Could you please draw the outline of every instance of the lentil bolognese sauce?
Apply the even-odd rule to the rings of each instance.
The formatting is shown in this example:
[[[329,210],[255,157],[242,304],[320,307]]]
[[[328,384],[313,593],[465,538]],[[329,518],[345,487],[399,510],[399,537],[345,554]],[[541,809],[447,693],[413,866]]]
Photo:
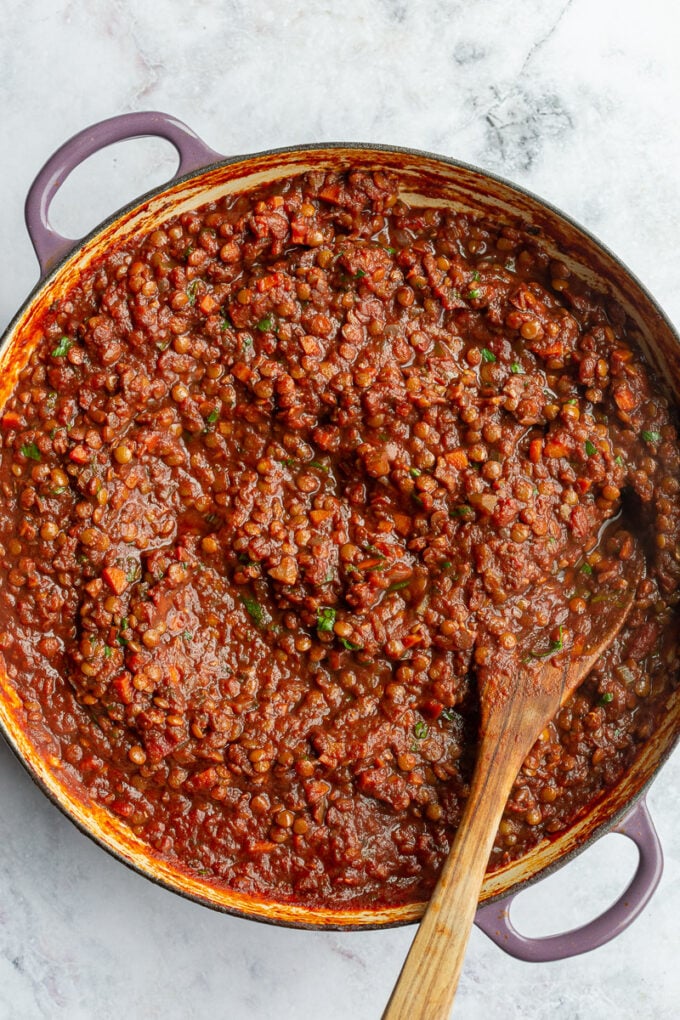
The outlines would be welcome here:
[[[447,209],[408,206],[390,173],[308,173],[185,213],[97,261],[43,317],[40,338],[3,411],[0,457],[0,648],[10,680],[24,702],[26,731],[57,753],[74,789],[118,815],[164,860],[240,892],[311,905],[396,904],[428,897],[459,819],[473,768],[478,721],[477,684],[536,658],[569,653],[575,631],[587,633],[602,579],[623,584],[636,541],[645,544],[646,569],[631,617],[605,658],[540,737],[519,773],[489,865],[496,868],[569,825],[606,787],[616,783],[659,721],[678,674],[679,448],[667,403],[655,387],[623,311],[549,256],[531,227],[499,224]]]

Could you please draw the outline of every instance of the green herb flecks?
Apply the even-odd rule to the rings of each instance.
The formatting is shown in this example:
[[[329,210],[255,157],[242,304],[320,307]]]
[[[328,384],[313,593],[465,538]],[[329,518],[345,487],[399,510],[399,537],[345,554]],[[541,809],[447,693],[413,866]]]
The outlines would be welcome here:
[[[512,362],[510,369],[512,374],[525,374],[523,369],[521,365],[517,362]]]
[[[662,441],[662,436],[658,431],[642,430],[642,438],[647,442],[651,444],[657,444]]]
[[[614,697],[613,693],[608,692],[603,694],[599,700],[598,704],[603,706],[612,702]]]
[[[617,455],[614,460],[614,461],[618,466],[623,467],[624,465],[624,461],[621,455]]]
[[[105,658],[109,658],[113,655],[113,651],[114,651],[112,647],[108,645],[106,645],[104,649],[104,654]]]
[[[472,278],[475,282],[479,282],[481,278],[479,271],[475,270],[472,274]]]
[[[471,300],[475,300],[479,298],[482,293],[480,289],[475,288],[469,290],[467,297]]]
[[[561,651],[564,647],[563,640],[563,627],[560,625],[558,632],[558,638],[552,641],[549,649],[545,652],[539,652],[531,651],[531,657],[539,659],[551,657]]]
[[[590,440],[586,440],[585,445],[585,451],[587,456],[594,456],[598,452],[596,447]]]
[[[388,589],[387,588],[388,592],[395,592],[401,590],[405,588],[410,584],[410,580],[404,580],[402,581],[396,582],[390,585]]]
[[[187,296],[189,305],[192,306],[195,304],[197,293],[197,289],[199,281],[198,279],[193,279],[188,285],[186,291]]]
[[[274,325],[274,321],[273,316],[269,314],[258,321],[257,325],[257,329],[261,332],[266,332],[272,330]]]
[[[313,460],[308,462],[308,466],[312,467],[325,472],[328,473],[329,469],[328,465],[327,465],[322,462],[318,460]]]
[[[418,720],[415,724],[413,729],[414,735],[418,740],[422,740],[427,737],[429,732],[429,728],[427,724],[422,720]]]
[[[365,271],[361,269],[359,269],[355,272],[354,277],[356,279],[361,279],[365,277],[367,275]]]
[[[482,348],[481,351],[482,360],[486,363],[493,363],[497,361],[495,354],[486,348]]]
[[[65,357],[70,349],[74,345],[74,340],[63,335],[58,342],[57,346],[51,352],[53,357]]]
[[[452,708],[444,708],[441,713],[441,718],[450,723],[455,721],[456,717],[456,711]]]
[[[206,417],[206,421],[211,424],[215,423],[219,417],[219,409],[215,409]]]
[[[412,477],[416,478],[420,476],[422,473],[420,469],[416,467],[410,467],[409,469],[409,473]]]
[[[452,508],[449,512],[449,516],[453,517],[468,518],[474,516],[474,510],[468,505],[463,504]]]
[[[31,442],[32,443],[25,444],[21,446],[21,453],[28,458],[35,461],[41,461],[41,455],[40,451],[35,443]]]
[[[317,611],[317,631],[329,633],[333,631],[336,618],[336,609],[332,607],[319,607]]]
[[[352,651],[356,651],[361,650],[363,646],[354,643],[345,638],[339,638],[340,642],[345,649]]]
[[[587,562],[582,564],[581,569],[580,567],[582,573],[589,575],[593,575],[593,567]]]
[[[264,607],[255,599],[246,595],[241,595],[241,601],[244,607],[256,626],[261,627],[265,626],[271,622],[271,618]]]

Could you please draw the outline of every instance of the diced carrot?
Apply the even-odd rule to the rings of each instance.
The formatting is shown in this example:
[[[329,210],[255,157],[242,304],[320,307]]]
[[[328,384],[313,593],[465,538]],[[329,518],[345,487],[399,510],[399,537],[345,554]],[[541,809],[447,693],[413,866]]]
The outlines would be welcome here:
[[[461,447],[445,454],[445,460],[453,466],[461,470],[467,467],[469,463],[468,457],[466,453]]]
[[[256,841],[248,845],[248,849],[250,853],[258,854],[261,853],[266,853],[270,852],[276,848],[277,844],[270,841]]]
[[[379,558],[370,558],[362,561],[357,564],[357,569],[364,570],[370,570],[384,562],[383,558]]]
[[[120,595],[126,590],[128,583],[126,575],[124,571],[117,567],[106,567],[102,572],[102,577],[116,595]]]
[[[557,341],[548,346],[541,346],[540,351],[540,356],[544,358],[558,357],[564,355],[564,345],[561,341]]]
[[[393,519],[397,533],[403,536],[407,536],[411,533],[412,527],[412,523],[411,519],[408,515],[399,513],[393,513]]]
[[[272,273],[258,279],[256,284],[256,288],[259,293],[264,293],[274,288],[280,282],[280,274],[276,273]]]
[[[630,411],[635,409],[638,402],[635,396],[627,385],[620,385],[614,391],[614,398],[617,405],[622,411]]]
[[[135,690],[133,684],[131,675],[127,672],[121,674],[112,681],[112,685],[122,702],[126,704],[131,704],[134,698]]]
[[[220,306],[219,302],[210,294],[205,294],[199,302],[199,307],[204,314],[209,314],[217,310]]]
[[[312,522],[317,525],[321,523],[330,517],[333,511],[327,510],[312,510],[309,515]]]
[[[545,457],[550,458],[559,458],[566,457],[568,453],[567,449],[562,443],[555,441],[549,441],[545,443],[544,452]]]
[[[69,452],[69,458],[75,463],[82,465],[89,463],[91,456],[91,451],[81,445],[77,445]]]
[[[541,438],[536,438],[531,441],[529,447],[529,458],[531,462],[535,464],[539,463],[542,457],[543,442]]]
[[[16,429],[21,427],[24,423],[22,417],[15,411],[9,411],[2,417],[2,427],[8,429]]]
[[[252,370],[243,362],[236,362],[232,368],[232,373],[240,382],[247,383],[252,376]]]
[[[412,633],[407,635],[402,639],[402,643],[405,648],[410,648],[422,642],[423,638],[422,634],[418,633]]]

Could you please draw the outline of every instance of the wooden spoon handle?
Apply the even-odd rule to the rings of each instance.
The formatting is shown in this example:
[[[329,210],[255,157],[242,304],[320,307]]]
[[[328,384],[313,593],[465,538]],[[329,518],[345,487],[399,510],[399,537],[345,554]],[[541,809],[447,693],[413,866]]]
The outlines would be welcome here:
[[[448,1020],[461,971],[491,850],[509,794],[532,739],[513,740],[511,719],[509,728],[502,733],[489,732],[483,742],[465,810],[450,852],[383,1016],[383,1020]]]

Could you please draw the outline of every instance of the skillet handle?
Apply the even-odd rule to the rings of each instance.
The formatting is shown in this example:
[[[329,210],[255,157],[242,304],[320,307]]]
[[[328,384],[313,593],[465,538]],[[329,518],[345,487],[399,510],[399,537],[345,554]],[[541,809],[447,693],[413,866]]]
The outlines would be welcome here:
[[[606,943],[620,934],[632,923],[647,905],[658,885],[663,869],[663,855],[661,845],[644,799],[640,800],[612,831],[625,835],[635,843],[639,852],[638,866],[630,883],[623,893],[604,913],[582,926],[561,934],[539,938],[531,938],[521,935],[513,925],[509,916],[515,895],[501,901],[478,909],[475,922],[500,948],[513,957],[530,962],[552,962],[588,952]]]
[[[72,171],[89,156],[116,142],[146,136],[156,136],[166,139],[174,146],[180,157],[178,170],[172,179],[202,168],[225,157],[210,148],[184,123],[165,113],[153,111],[143,111],[121,115],[96,123],[76,134],[62,145],[47,161],[35,179],[28,193],[25,208],[26,226],[40,265],[41,277],[45,276],[56,263],[80,241],[59,235],[49,224],[50,206],[59,188]]]

